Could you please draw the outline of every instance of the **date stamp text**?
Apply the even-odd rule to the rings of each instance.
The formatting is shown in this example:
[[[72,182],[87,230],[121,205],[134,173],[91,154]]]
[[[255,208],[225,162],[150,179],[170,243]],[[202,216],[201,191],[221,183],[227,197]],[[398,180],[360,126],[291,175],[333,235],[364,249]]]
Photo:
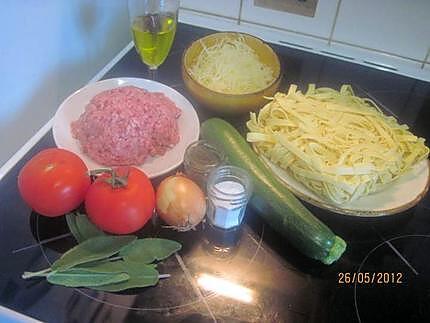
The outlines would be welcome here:
[[[348,284],[403,284],[403,272],[339,272],[337,279],[339,284],[347,285]]]

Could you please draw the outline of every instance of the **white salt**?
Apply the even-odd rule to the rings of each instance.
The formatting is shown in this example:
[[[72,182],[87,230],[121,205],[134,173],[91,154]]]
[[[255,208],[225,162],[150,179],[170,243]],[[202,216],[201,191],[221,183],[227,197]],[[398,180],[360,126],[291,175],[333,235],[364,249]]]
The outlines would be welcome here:
[[[244,187],[241,183],[234,181],[230,181],[228,180],[215,184],[215,188],[217,189],[216,196],[217,200],[213,201],[214,205],[214,212],[213,221],[215,225],[221,228],[228,229],[240,225],[244,214],[244,208],[242,204],[238,205],[234,205],[234,200],[238,197],[232,197],[231,194],[242,194],[246,191]],[[219,200],[221,199],[229,199],[227,200]],[[244,197],[239,195],[240,198]]]

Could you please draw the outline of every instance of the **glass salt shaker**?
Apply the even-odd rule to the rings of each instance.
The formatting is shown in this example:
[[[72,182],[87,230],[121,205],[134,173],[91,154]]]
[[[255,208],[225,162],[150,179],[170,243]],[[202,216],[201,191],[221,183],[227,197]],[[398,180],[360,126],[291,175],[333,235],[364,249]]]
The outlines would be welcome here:
[[[204,140],[200,140],[195,142],[188,146],[185,152],[184,159],[184,171],[187,176],[198,184],[204,192],[206,189],[206,185],[208,178],[209,174],[214,168],[218,167],[224,163],[225,157],[223,153],[219,151],[214,147]]]
[[[234,166],[222,166],[215,169],[210,173],[207,184],[208,207],[207,212],[207,218],[209,226],[207,232],[209,242],[226,252],[235,247],[240,239],[241,231],[241,225],[243,221],[247,204],[252,193],[252,183],[248,174],[245,170]]]

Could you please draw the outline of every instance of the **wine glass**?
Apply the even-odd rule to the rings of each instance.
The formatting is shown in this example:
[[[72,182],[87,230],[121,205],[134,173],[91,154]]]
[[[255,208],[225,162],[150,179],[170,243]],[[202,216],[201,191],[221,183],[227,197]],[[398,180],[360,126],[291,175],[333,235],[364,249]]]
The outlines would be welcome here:
[[[174,39],[176,30],[179,4],[179,0],[129,0],[128,5],[131,28],[135,47],[143,63],[147,65],[149,69],[149,73],[152,80],[156,79],[157,68],[163,63],[168,55]]]

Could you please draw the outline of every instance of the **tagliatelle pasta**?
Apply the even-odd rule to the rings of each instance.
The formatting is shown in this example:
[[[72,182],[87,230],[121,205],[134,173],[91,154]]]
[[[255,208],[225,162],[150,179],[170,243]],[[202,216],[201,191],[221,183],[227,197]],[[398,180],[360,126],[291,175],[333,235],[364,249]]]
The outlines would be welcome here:
[[[297,85],[291,85],[287,94],[277,93],[266,106],[257,113],[251,113],[247,126],[249,130],[247,140],[255,145],[259,153],[291,174],[299,181],[319,195],[337,204],[342,204],[379,190],[400,176],[421,160],[428,158],[429,148],[425,146],[423,138],[419,138],[410,132],[407,125],[400,125],[394,117],[385,115],[371,99],[356,97],[350,85],[343,85],[339,91],[329,88],[316,88],[314,84],[310,84],[305,94],[297,90]]]

